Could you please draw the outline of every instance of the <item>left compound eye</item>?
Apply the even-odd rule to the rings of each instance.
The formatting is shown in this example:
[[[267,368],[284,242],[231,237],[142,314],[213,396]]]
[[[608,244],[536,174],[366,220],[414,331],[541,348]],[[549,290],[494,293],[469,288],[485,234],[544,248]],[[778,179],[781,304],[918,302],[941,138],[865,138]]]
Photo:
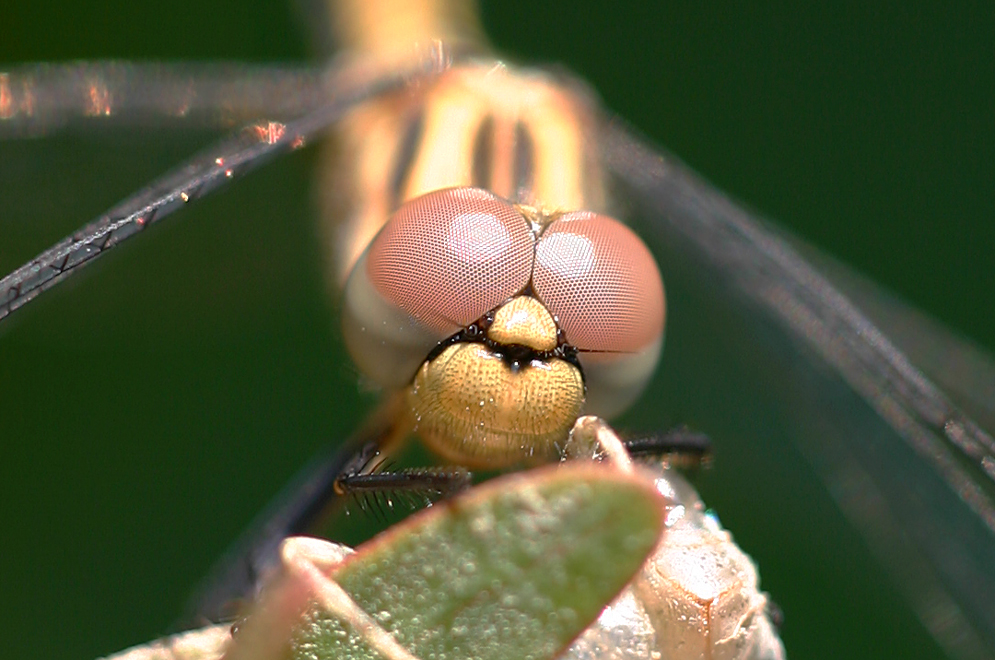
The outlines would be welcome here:
[[[645,244],[628,227],[609,217],[589,212],[576,212],[562,215],[543,233],[537,244],[535,266],[532,280],[535,293],[555,317],[568,342],[582,352],[637,353],[662,338],[665,308],[662,280],[654,259]]]
[[[437,344],[527,287],[532,268],[535,239],[529,223],[515,207],[484,190],[469,188],[452,188],[433,192],[405,203],[386,224],[357,263],[346,284],[343,323],[344,339],[358,367],[372,380],[385,387],[400,387],[410,383],[418,367]]]
[[[390,303],[428,327],[448,335],[469,324],[525,287],[531,271],[534,239],[526,220],[513,206],[484,190],[469,188],[451,188],[430,193],[407,203],[398,211],[371,245],[367,261],[367,272],[372,284]]]

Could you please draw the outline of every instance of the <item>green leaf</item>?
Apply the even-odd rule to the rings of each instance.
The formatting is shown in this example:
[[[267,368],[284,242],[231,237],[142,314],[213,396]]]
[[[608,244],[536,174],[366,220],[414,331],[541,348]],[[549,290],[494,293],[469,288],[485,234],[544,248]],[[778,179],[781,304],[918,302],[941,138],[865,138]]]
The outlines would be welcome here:
[[[404,647],[423,660],[478,658],[482,660],[553,658],[589,625],[640,568],[662,532],[664,506],[651,481],[588,463],[540,469],[500,478],[409,519],[362,546],[331,574],[350,596]],[[294,629],[291,646],[293,660],[381,658],[345,624],[326,612],[311,607]]]

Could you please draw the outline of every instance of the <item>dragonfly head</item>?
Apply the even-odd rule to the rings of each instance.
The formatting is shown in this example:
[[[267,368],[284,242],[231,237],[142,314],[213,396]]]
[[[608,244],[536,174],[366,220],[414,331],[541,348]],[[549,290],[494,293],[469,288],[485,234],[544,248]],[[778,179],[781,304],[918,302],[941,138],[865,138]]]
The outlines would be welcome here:
[[[387,389],[404,389],[418,434],[440,455],[467,465],[495,468],[529,459],[550,457],[580,414],[615,415],[636,399],[655,369],[662,346],[665,311],[664,289],[659,271],[648,249],[630,229],[614,219],[590,211],[545,213],[512,204],[482,189],[449,187],[406,202],[386,224],[354,267],[345,289],[344,337],[355,362],[370,379]]]

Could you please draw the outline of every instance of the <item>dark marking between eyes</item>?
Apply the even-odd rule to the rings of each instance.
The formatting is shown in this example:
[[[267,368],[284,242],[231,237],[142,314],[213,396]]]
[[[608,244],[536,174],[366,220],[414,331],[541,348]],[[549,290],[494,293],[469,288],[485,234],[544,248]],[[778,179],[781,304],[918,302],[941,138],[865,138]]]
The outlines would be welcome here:
[[[474,138],[471,175],[473,186],[489,190],[492,182],[492,171],[494,148],[495,119],[489,114],[480,124]]]
[[[398,152],[391,179],[392,208],[397,209],[403,201],[401,197],[415,160],[420,148],[424,133],[424,125],[425,121],[424,112],[419,111],[409,118]]]
[[[513,165],[513,183],[516,199],[521,200],[529,200],[534,186],[535,160],[535,144],[527,125],[522,122],[517,122],[515,129],[515,147]]]

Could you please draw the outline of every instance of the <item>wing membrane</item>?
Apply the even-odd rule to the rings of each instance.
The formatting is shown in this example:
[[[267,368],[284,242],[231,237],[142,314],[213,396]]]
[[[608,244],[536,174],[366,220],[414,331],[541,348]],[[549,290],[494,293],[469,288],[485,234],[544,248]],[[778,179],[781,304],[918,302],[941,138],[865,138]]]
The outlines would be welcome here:
[[[995,647],[995,611],[989,597],[995,587],[995,506],[993,502],[993,437],[947,397],[871,321],[779,235],[696,176],[679,161],[643,144],[616,121],[605,127],[604,148],[609,165],[649,219],[644,229],[662,252],[664,276],[669,285],[693,276],[696,294],[726,308],[720,313],[740,319],[739,333],[751,336],[743,350],[768,350],[771,359],[745,378],[769,378],[781,398],[776,422],[798,440],[835,497],[912,600],[921,619],[940,643],[957,657],[986,657]],[[668,351],[677,350],[668,338]]]
[[[984,349],[903,301],[871,280],[828,256],[798,241],[793,242],[804,256],[830,277],[837,286],[896,346],[961,408],[966,412],[984,429],[995,429],[995,359]]]
[[[319,69],[289,66],[254,66],[237,63],[137,63],[113,61],[97,61],[60,64],[43,63],[19,66],[0,74],[0,138],[28,137],[49,134],[58,130],[106,124],[133,126],[181,125],[185,128],[196,126],[229,127],[263,117],[276,121],[283,121],[304,115],[324,102],[324,72]]]
[[[0,321],[108,250],[168,216],[186,204],[210,193],[281,154],[301,147],[352,108],[370,98],[402,85],[419,74],[449,64],[443,52],[431,52],[411,70],[389,76],[370,79],[359,75],[360,82],[355,82],[356,73],[348,71],[342,73],[343,82],[317,109],[290,123],[267,122],[251,125],[234,137],[202,152],[119,204],[0,280]]]

